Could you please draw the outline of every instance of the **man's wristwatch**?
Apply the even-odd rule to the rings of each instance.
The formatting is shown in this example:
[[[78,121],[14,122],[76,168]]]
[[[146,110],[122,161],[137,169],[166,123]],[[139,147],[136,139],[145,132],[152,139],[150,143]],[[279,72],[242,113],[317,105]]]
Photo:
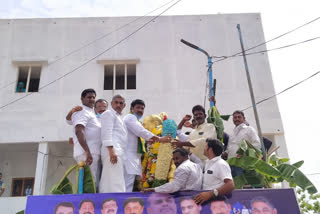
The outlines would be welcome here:
[[[220,192],[216,189],[214,189],[213,192],[214,196],[217,197],[219,193]]]

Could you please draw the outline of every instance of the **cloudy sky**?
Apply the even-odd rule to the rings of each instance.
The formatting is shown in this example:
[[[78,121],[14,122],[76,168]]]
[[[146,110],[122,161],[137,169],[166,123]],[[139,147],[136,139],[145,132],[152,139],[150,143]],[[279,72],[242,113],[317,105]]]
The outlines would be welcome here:
[[[282,117],[289,154],[292,161],[306,160],[302,169],[320,190],[320,143],[320,128],[318,123],[320,119],[320,103],[319,99],[320,85],[320,74],[277,97]],[[320,2],[316,0],[299,1],[295,0],[259,0],[226,0],[222,1],[208,0],[182,0],[164,15],[182,15],[228,13],[245,13],[256,12],[261,13],[266,41],[270,39],[297,27],[320,16]],[[0,18],[33,18],[44,17],[48,18],[59,17],[85,17],[108,16],[122,16],[143,15],[171,0],[0,0]],[[280,91],[313,74],[320,70],[319,52],[320,48],[320,39],[301,45],[268,53],[276,92]],[[267,44],[268,49],[302,41],[320,36],[320,19],[310,25],[277,40]],[[160,10],[150,15],[157,15]]]

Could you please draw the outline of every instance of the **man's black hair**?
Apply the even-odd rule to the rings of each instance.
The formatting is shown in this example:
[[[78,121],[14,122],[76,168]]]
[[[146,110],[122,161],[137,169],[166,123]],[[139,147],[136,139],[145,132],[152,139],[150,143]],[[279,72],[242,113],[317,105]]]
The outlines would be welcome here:
[[[131,103],[130,107],[133,108],[134,108],[134,106],[139,104],[144,106],[145,108],[145,104],[144,101],[140,99],[135,99],[137,100],[133,100]]]
[[[200,105],[197,105],[193,107],[192,110],[193,115],[195,111],[201,111],[205,114],[206,114],[205,111],[204,107]]]
[[[92,204],[95,209],[95,205],[93,201],[89,199],[85,199],[81,201],[80,204],[79,209],[81,209],[82,204],[86,202],[88,202],[92,203]]]
[[[232,115],[236,114],[240,114],[244,117],[245,117],[243,111],[237,110],[235,111],[234,111]]]
[[[144,200],[142,198],[136,197],[130,197],[132,198],[128,198],[124,201],[123,206],[124,209],[128,203],[133,202],[138,202],[143,208],[144,206]]]
[[[114,198],[108,198],[104,200],[101,205],[101,209],[103,209],[103,204],[106,202],[111,201],[115,201],[116,203],[116,199]]]
[[[70,202],[61,202],[55,206],[55,207],[54,213],[56,214],[57,211],[59,207],[71,207],[73,210],[74,212],[74,205]]]
[[[104,99],[99,99],[95,101],[94,107],[96,107],[97,102],[98,103],[105,102],[108,106],[108,102]]]
[[[206,141],[208,145],[208,149],[211,148],[212,148],[212,150],[215,155],[216,156],[220,156],[222,153],[224,148],[222,143],[218,140],[214,139],[207,138],[209,139],[206,139]]]
[[[81,96],[83,98],[89,93],[94,93],[96,97],[96,93],[94,89],[90,88],[88,89],[84,89],[86,90],[82,91]]]
[[[258,197],[254,197],[250,202],[251,208],[253,207],[253,203],[257,202],[261,202],[265,203],[272,209],[274,209],[275,208],[273,204],[266,198],[262,196],[256,196]]]
[[[186,149],[182,148],[178,148],[174,150],[173,153],[173,154],[176,153],[180,153],[181,156],[184,157],[188,156],[188,151]]]
[[[194,196],[187,196],[179,198],[180,203],[185,200],[193,200],[194,202]]]

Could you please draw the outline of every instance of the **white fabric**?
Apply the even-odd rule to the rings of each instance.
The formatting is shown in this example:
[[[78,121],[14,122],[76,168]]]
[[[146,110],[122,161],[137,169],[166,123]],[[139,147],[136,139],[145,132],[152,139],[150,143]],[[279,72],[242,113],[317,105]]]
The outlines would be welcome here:
[[[124,122],[128,131],[128,142],[126,150],[126,156],[124,157],[125,163],[125,168],[127,173],[130,174],[138,175],[142,176],[141,158],[141,154],[137,153],[138,149],[138,137],[142,137],[146,140],[148,140],[154,136],[150,131],[146,130],[138,120],[136,116],[132,114],[129,114],[124,117]]]
[[[192,148],[191,146],[190,151],[202,160],[202,161],[207,160],[207,157],[203,154],[206,143],[206,139],[208,138],[217,139],[217,137],[216,130],[214,125],[210,123],[204,123],[200,125],[197,128],[193,129],[188,138],[190,143],[196,147]]]
[[[100,186],[99,185],[100,175],[101,172],[99,171],[101,170],[99,166],[100,164],[100,155],[98,155],[92,154],[93,160],[91,165],[90,166],[91,172],[94,178],[96,187]],[[81,161],[85,161],[86,159],[86,155],[84,154],[78,156],[76,156],[75,159],[77,162],[78,164]]]
[[[92,154],[100,155],[101,143],[100,137],[101,125],[96,116],[93,109],[86,106],[82,105],[83,110],[73,113],[72,116],[73,133],[74,149],[74,157],[79,156],[85,154],[85,152],[80,144],[76,135],[75,130],[76,125],[83,125],[85,128],[85,132],[86,142],[88,146],[91,153]]]
[[[189,135],[184,134],[181,129],[178,129],[177,132],[177,136],[181,142],[184,142],[188,141],[189,137]]]
[[[118,114],[113,108],[109,108],[111,109],[106,111],[101,115],[101,133],[102,149],[103,149],[107,150],[107,146],[113,146],[113,148],[116,154],[117,155],[122,157],[124,155],[126,147],[127,147],[127,130],[123,121],[120,114]]]
[[[72,120],[66,120],[68,119],[65,120],[68,125],[72,125]]]
[[[231,170],[229,164],[221,158],[221,155],[210,160],[207,160],[205,166],[203,180],[202,190],[212,190],[220,187],[224,185],[224,179],[230,179],[232,180]]]
[[[261,147],[260,140],[256,132],[253,127],[245,125],[246,124],[242,123],[234,128],[233,133],[234,134],[230,135],[228,146],[226,151],[228,154],[228,158],[236,157],[236,153],[242,140],[245,140],[252,144],[253,146],[259,150],[261,149]]]
[[[199,165],[192,162],[188,159],[182,163],[178,166],[174,173],[174,178],[172,182],[168,183],[165,184],[155,188],[155,192],[167,193],[171,193],[179,191],[188,190],[201,190],[202,180],[203,175],[201,167]]]
[[[126,192],[132,192],[133,190],[135,179],[136,175],[134,174],[128,174],[126,168],[124,170],[124,175],[126,188]]]
[[[191,160],[192,162],[198,164],[201,168],[203,172],[204,165],[203,161],[199,158],[193,154],[189,155],[190,162]]]
[[[123,164],[123,158],[127,144],[127,130],[123,121],[120,114],[119,114],[112,108],[104,112],[101,116],[101,138],[102,142],[101,153],[102,163],[103,167],[100,181],[99,190],[101,193],[114,192],[125,192],[124,168]],[[114,151],[117,156],[118,162],[115,164],[111,164],[108,148],[108,146],[112,146]]]
[[[103,164],[102,170],[101,177],[99,185],[99,192],[102,193],[123,192],[126,190],[124,176],[123,160],[121,156],[118,156],[117,164],[113,164],[110,162],[110,158],[109,153],[107,149],[105,149],[101,151],[102,166]]]

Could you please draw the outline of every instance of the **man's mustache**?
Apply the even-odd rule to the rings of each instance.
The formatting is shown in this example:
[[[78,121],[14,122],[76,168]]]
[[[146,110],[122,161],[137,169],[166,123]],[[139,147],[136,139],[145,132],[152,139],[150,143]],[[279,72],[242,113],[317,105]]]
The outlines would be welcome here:
[[[107,212],[107,213],[112,212],[114,213],[116,211],[113,209],[109,209]]]

